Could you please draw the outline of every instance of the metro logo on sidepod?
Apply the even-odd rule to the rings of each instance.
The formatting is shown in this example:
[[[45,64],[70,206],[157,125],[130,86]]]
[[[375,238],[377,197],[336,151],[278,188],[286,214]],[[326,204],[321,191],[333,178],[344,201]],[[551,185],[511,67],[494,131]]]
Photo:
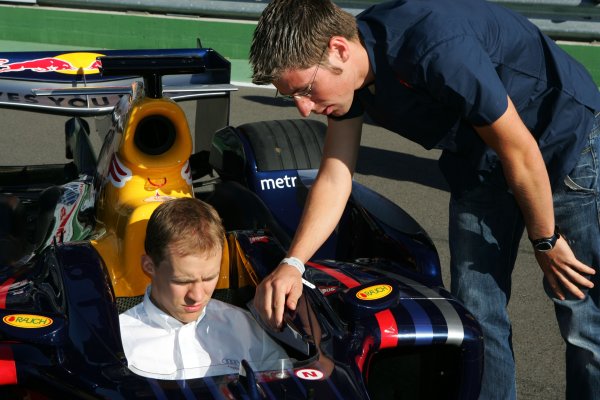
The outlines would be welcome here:
[[[380,299],[389,295],[392,291],[392,286],[385,284],[379,284],[381,285],[376,285],[365,288],[361,290],[356,293],[356,297],[361,300],[375,300]]]
[[[6,316],[2,319],[4,323],[19,328],[43,328],[48,326],[52,324],[53,320],[51,318],[44,316],[28,314],[12,314]]]
[[[48,57],[37,59],[14,62],[11,63],[9,59],[0,59],[0,73],[11,72],[15,72],[28,70],[39,73],[52,72],[56,72],[66,74],[95,74],[99,73],[100,61],[96,60],[97,57],[103,56],[103,54],[95,53],[89,53],[81,52],[79,53],[67,53],[58,55],[54,57]]]

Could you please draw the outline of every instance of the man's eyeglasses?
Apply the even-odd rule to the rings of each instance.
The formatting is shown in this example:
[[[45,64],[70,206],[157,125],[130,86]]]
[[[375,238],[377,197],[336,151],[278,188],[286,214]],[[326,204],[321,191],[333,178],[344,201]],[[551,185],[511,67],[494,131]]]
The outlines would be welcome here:
[[[277,90],[275,96],[282,98],[286,100],[298,100],[304,97],[310,98],[312,94],[312,90],[315,79],[321,63],[319,62],[316,67],[311,80],[309,84],[303,89],[301,89],[290,95],[286,95],[282,94]],[[327,49],[328,49],[329,44],[328,42],[321,54],[320,61],[322,59]]]

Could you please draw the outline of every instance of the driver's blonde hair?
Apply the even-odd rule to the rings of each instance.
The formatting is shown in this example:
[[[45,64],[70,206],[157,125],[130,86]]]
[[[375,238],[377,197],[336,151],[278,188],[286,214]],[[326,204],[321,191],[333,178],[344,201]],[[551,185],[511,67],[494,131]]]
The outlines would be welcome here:
[[[155,209],[148,222],[144,245],[146,254],[151,258],[155,266],[159,266],[167,255],[167,251],[171,254],[175,253],[179,256],[185,256],[193,254],[208,254],[212,255],[222,252],[224,242],[225,232],[220,218],[216,210],[210,205],[198,199],[192,198],[179,198],[164,202]]]
[[[284,71],[292,69],[306,69],[321,63],[323,51],[332,36],[341,36],[349,40],[358,39],[358,34],[355,17],[344,11],[329,0],[272,0],[266,7],[260,17],[252,41],[249,58],[253,71],[252,82],[261,85],[269,84],[277,80]]]

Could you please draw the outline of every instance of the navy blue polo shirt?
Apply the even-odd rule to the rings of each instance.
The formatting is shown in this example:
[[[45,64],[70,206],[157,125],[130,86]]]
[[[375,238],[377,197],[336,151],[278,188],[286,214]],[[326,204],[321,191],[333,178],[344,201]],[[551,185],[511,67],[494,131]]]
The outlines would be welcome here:
[[[480,0],[402,0],[373,6],[357,16],[359,32],[376,78],[370,86],[356,91],[352,108],[342,119],[357,116],[365,112],[376,123],[430,149],[436,147],[445,149],[439,162],[453,193],[458,194],[490,176],[501,170],[499,161],[494,151],[487,147],[472,127],[489,124],[500,118],[507,108],[507,94],[511,98],[523,121],[538,141],[553,185],[563,178],[573,167],[590,131],[594,113],[600,110],[600,92],[585,68],[569,56],[525,18],[500,6]]]

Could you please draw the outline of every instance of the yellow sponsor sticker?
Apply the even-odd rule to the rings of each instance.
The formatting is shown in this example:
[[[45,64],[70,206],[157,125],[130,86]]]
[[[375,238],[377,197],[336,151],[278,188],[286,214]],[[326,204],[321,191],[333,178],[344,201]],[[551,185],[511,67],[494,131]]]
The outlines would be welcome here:
[[[43,328],[48,326],[52,324],[53,322],[52,318],[44,316],[28,314],[10,314],[12,315],[7,315],[2,319],[4,323],[19,328],[24,328],[29,329],[34,328]]]
[[[392,291],[392,286],[385,284],[379,284],[381,285],[376,285],[365,288],[361,290],[356,293],[356,297],[361,300],[375,300],[380,299],[389,295]]]

